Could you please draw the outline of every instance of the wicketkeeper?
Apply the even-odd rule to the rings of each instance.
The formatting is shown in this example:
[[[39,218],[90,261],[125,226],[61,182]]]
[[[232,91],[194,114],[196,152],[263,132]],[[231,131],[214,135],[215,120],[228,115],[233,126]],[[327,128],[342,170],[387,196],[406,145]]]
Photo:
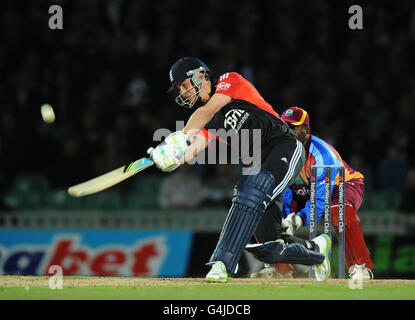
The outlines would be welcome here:
[[[303,108],[293,107],[283,111],[282,119],[290,126],[298,140],[302,142],[306,150],[306,157],[305,164],[296,183],[288,188],[284,194],[284,213],[283,228],[287,228],[285,233],[293,235],[298,228],[310,225],[310,178],[312,165],[343,165],[345,169],[345,240],[346,262],[351,279],[373,279],[372,269],[374,267],[361,229],[357,212],[362,202],[364,193],[364,176],[359,172],[354,170],[342,159],[340,155],[330,144],[311,134],[309,114]],[[332,168],[331,197],[331,222],[338,236],[339,218],[338,179],[338,168]],[[318,170],[316,181],[316,221],[324,215],[324,183],[325,177],[324,170]]]
[[[224,224],[216,247],[210,259],[211,270],[206,277],[206,281],[217,282],[227,282],[236,271],[241,254],[254,232],[262,215],[268,210],[281,210],[283,193],[289,185],[294,183],[304,163],[305,152],[302,143],[297,140],[287,125],[261,96],[251,83],[236,72],[224,73],[215,83],[211,78],[209,68],[197,58],[188,57],[179,59],[171,68],[169,73],[171,84],[169,91],[177,90],[177,96],[175,100],[180,106],[190,108],[197,107],[190,117],[184,129],[173,133],[154,149],[150,149],[149,154],[159,169],[168,172],[173,171],[185,161],[190,162],[217,136],[211,133],[208,129],[220,129],[240,131],[245,129],[252,133],[254,129],[259,129],[261,133],[260,142],[261,152],[255,156],[260,157],[260,166],[254,169],[248,174],[243,175],[235,187],[233,201]],[[247,249],[264,262],[300,263],[317,266],[321,278],[325,278],[328,271],[325,268],[326,254],[309,250],[299,244],[286,244],[278,240],[269,243],[253,245]],[[253,138],[246,141],[240,139],[241,149],[255,150]],[[330,238],[322,238],[322,245],[325,249],[330,246]]]

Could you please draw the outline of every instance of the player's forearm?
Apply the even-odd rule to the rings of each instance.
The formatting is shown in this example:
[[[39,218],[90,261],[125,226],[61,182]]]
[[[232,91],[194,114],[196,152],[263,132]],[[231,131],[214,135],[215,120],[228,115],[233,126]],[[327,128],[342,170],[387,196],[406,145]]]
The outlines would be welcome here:
[[[213,95],[209,101],[203,106],[198,108],[192,115],[188,121],[183,131],[188,134],[193,135],[203,129],[219,110],[229,103],[233,99],[229,96],[222,94],[218,93]]]
[[[186,134],[188,134],[192,136],[194,135],[202,129],[203,129],[208,122],[212,119],[214,115],[211,111],[204,108],[205,107],[201,107],[198,109],[192,114],[183,130]]]
[[[308,226],[310,222],[310,200],[307,200],[307,201],[303,209],[296,213],[299,215],[303,218],[304,224],[306,226]],[[324,213],[324,199],[319,199],[318,196],[316,200],[315,217],[316,221],[320,220],[323,217]]]
[[[180,160],[182,164],[186,162],[188,163],[192,161],[196,157],[198,153],[204,150],[208,145],[207,140],[201,135],[196,135],[191,138],[192,142],[185,154]]]

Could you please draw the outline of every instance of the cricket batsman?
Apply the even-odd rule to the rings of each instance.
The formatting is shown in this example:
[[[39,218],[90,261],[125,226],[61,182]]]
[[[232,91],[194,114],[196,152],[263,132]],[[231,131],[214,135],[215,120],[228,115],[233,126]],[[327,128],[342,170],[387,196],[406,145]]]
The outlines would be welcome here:
[[[282,112],[282,118],[290,127],[299,141],[305,146],[306,152],[305,164],[296,183],[288,188],[284,194],[284,219],[282,225],[288,235],[293,235],[298,228],[310,225],[310,178],[312,165],[343,165],[345,169],[345,236],[346,262],[351,279],[373,279],[372,270],[374,266],[361,229],[357,212],[362,202],[364,193],[364,176],[359,172],[354,170],[342,159],[340,155],[330,144],[311,134],[310,117],[306,110],[298,107],[292,107]],[[331,186],[331,222],[338,236],[339,218],[338,179],[339,168],[332,168],[332,176],[333,182]],[[316,221],[324,215],[324,170],[318,170],[316,181],[317,188],[316,193]],[[275,266],[266,266],[271,269]]]
[[[235,186],[233,199],[215,249],[211,256],[208,264],[211,268],[205,280],[209,282],[227,282],[237,271],[239,259],[255,230],[262,215],[268,210],[282,210],[282,195],[288,186],[294,183],[304,163],[305,151],[302,143],[298,141],[287,125],[266,101],[261,96],[252,84],[235,71],[221,75],[217,81],[212,80],[208,66],[197,58],[187,57],[180,59],[173,64],[169,72],[171,86],[168,92],[177,91],[176,102],[181,106],[196,109],[191,115],[183,130],[172,133],[157,147],[149,149],[148,153],[158,168],[168,173],[176,169],[184,162],[191,162],[199,152],[205,149],[213,139],[218,139],[217,135],[212,134],[212,129],[233,130],[240,132],[245,129],[252,133],[256,129],[260,130],[260,152],[256,156],[260,157],[260,166],[243,175]],[[321,253],[331,246],[331,238],[320,236],[320,250],[315,252],[297,243],[285,244],[280,238],[266,244],[260,244],[247,249],[262,261],[272,263],[299,263],[317,267],[320,279],[325,279],[327,274],[326,254]],[[241,148],[252,150],[256,147],[250,138],[248,142],[240,138]]]

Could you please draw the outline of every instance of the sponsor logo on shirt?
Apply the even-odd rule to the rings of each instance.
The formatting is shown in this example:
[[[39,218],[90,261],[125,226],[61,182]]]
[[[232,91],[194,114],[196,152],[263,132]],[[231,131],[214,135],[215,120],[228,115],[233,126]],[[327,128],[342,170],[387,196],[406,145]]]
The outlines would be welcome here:
[[[229,73],[225,73],[227,74],[223,74],[222,77],[221,75],[219,80],[221,81],[228,78],[229,77]]]
[[[226,90],[230,88],[231,86],[231,84],[225,82],[221,82],[221,83],[217,85],[217,90]]]
[[[226,129],[230,129],[228,128],[239,130],[243,125],[248,118],[249,116],[249,112],[248,114],[245,110],[239,109],[232,109],[225,114],[224,127]]]

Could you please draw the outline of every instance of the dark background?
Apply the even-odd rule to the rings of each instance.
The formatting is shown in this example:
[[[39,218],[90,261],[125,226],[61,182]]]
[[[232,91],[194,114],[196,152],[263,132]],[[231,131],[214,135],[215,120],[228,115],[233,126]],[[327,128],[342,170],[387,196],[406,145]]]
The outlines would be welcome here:
[[[367,190],[395,193],[409,199],[414,193],[414,171],[415,161],[413,123],[415,116],[415,78],[413,58],[415,54],[415,1],[288,1],[218,1],[194,2],[170,0],[151,0],[23,1],[3,0],[0,6],[0,75],[0,192],[4,193],[12,187],[17,177],[23,174],[43,174],[53,188],[65,188],[144,156],[148,147],[155,144],[152,140],[153,131],[162,127],[174,130],[176,120],[187,120],[192,111],[176,106],[173,97],[165,93],[169,83],[168,72],[171,65],[181,56],[196,56],[208,64],[216,75],[230,71],[239,72],[254,84],[265,99],[280,113],[290,106],[298,105],[310,112],[312,132],[333,145],[351,166],[365,175]],[[52,30],[48,28],[49,5],[60,4],[63,10],[63,30]],[[362,5],[364,30],[350,30],[348,7],[354,4]],[[52,104],[57,120],[52,124],[43,123],[39,107],[44,103]],[[197,172],[202,178],[208,175],[210,168]],[[159,174],[154,167],[148,174]]]

